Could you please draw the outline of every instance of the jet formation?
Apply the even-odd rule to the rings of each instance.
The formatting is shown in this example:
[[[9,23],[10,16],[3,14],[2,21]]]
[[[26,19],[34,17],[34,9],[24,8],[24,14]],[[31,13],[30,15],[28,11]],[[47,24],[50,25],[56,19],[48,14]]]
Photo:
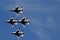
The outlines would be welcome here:
[[[26,19],[26,17],[23,17],[22,19],[20,19],[19,20],[14,18],[14,16],[11,17],[10,19],[6,20],[5,22],[10,24],[12,26],[12,28],[14,28],[14,25],[17,25],[19,23],[23,25],[23,28],[25,28],[26,24],[29,24],[30,23],[30,20]],[[20,39],[20,37],[23,37],[24,36],[24,32],[21,31],[20,28],[17,29],[17,31],[14,32],[10,32],[12,35],[15,35],[17,38]],[[16,6],[16,8],[13,9],[11,9],[8,11],[15,12],[17,16],[20,14],[23,13],[23,8],[22,7]],[[20,27],[20,26],[19,26]]]

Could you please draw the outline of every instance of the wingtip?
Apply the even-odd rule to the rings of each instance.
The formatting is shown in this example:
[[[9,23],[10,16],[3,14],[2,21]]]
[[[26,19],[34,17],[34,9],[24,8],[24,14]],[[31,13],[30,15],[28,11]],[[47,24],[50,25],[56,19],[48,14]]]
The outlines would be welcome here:
[[[25,28],[25,25],[23,25],[23,28]]]
[[[15,6],[18,7],[19,7],[19,5]]]
[[[13,16],[9,19],[14,19],[14,16]]]
[[[14,25],[11,25],[12,29],[14,28]]]
[[[26,19],[25,15],[22,19]]]
[[[19,14],[20,13],[16,13],[17,17]]]

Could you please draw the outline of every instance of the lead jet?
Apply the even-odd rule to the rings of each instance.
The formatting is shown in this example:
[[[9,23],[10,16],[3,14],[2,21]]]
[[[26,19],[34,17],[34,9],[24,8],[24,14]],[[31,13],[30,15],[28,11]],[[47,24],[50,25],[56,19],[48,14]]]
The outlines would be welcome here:
[[[25,17],[23,17],[22,20],[18,20],[17,22],[22,24],[23,26],[24,28],[25,26],[25,25],[30,23],[30,21],[25,19],[27,18]]]
[[[10,34],[15,35],[16,35],[19,40],[21,36],[22,38],[24,35],[24,33],[20,31],[20,28],[18,28],[16,32],[13,32]]]
[[[17,24],[17,20],[15,20],[13,16],[8,20],[5,22],[11,24],[12,28],[14,27],[14,24]]]
[[[22,13],[23,13],[23,8],[18,6],[16,8],[9,10],[15,12],[17,16]]]

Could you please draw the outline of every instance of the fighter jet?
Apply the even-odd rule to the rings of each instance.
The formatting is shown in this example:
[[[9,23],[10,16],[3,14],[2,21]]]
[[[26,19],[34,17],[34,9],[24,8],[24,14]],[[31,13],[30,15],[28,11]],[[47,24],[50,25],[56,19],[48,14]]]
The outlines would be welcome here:
[[[23,26],[24,28],[25,26],[25,25],[30,23],[30,21],[25,19],[27,18],[25,17],[23,17],[22,20],[18,20],[17,22],[22,24]]]
[[[17,16],[21,13],[23,13],[23,8],[18,6],[16,8],[9,10],[15,12]]]
[[[17,20],[15,20],[13,16],[8,20],[5,22],[11,24],[12,28],[14,27],[14,24],[17,24]]]
[[[16,32],[13,32],[10,34],[15,35],[16,35],[18,39],[19,39],[19,38],[24,36],[24,33],[20,31],[20,28],[18,28]]]

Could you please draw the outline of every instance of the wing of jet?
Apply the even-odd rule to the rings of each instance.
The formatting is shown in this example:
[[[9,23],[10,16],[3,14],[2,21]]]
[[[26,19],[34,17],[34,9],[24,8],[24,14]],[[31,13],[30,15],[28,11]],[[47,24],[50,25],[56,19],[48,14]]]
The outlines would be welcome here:
[[[18,10],[19,7],[18,6],[14,9],[17,10]]]
[[[26,19],[26,17],[24,17],[23,16],[22,21],[25,21]]]

